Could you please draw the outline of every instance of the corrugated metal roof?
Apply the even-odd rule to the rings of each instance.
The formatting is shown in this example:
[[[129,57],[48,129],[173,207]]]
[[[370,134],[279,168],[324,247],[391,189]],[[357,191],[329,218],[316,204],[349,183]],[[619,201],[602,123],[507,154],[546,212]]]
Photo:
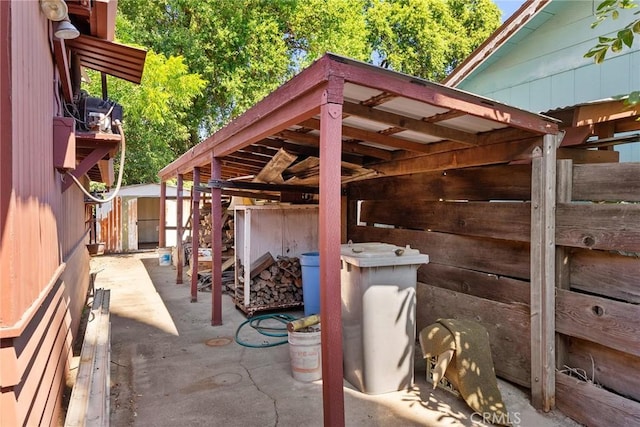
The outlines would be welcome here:
[[[483,146],[525,139],[557,131],[557,120],[498,103],[492,100],[432,82],[334,55],[328,54],[292,79],[227,126],[187,152],[158,173],[164,181],[181,173],[188,181],[195,166],[201,168],[202,183],[209,178],[212,154],[220,161],[223,179],[251,179],[263,169],[281,148],[298,157],[290,167],[283,172],[284,184],[317,186],[319,178],[318,168],[303,169],[299,164],[317,164],[308,160],[319,157],[320,135],[320,106],[330,90],[324,88],[333,78],[344,79],[341,93],[332,94],[342,101],[342,181],[346,182],[370,176],[398,161],[434,161],[429,157],[476,148],[487,150]]]

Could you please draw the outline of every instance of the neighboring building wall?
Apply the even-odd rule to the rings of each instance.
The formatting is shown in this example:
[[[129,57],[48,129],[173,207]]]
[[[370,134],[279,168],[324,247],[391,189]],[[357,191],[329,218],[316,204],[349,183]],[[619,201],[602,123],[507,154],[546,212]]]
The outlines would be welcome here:
[[[534,112],[541,112],[623,94],[640,89],[640,45],[636,42],[632,49],[625,49],[619,54],[608,54],[605,62],[599,65],[582,56],[596,44],[599,35],[611,35],[628,21],[625,17],[631,15],[630,11],[623,12],[618,20],[607,20],[595,29],[589,27],[595,19],[592,10],[592,3],[585,1],[553,1],[541,14],[556,13],[549,18],[545,15],[535,19],[548,19],[532,32],[526,28],[520,31],[526,35],[514,46],[507,45],[498,52],[500,57],[489,66],[473,73],[460,83],[457,88],[478,94]]]
[[[84,197],[74,185],[63,193],[61,189],[61,175],[53,168],[53,117],[62,113],[56,99],[57,85],[48,33],[49,23],[41,12],[39,2],[3,1],[0,7],[2,34],[2,81],[9,84],[11,116],[2,115],[2,127],[10,123],[11,134],[8,141],[2,138],[3,168],[7,163],[4,154],[10,152],[10,174],[3,173],[0,196],[2,209],[0,256],[1,262],[0,285],[0,425],[56,425],[61,411],[63,391],[71,357],[71,342],[77,331],[89,281],[89,258],[86,248]],[[4,108],[7,101],[3,92],[0,108]]]
[[[138,243],[158,243],[159,234],[160,184],[141,184],[122,187],[114,200],[96,206],[97,235],[99,241],[105,243],[105,250],[110,253],[117,252],[126,252],[133,249],[130,240],[129,217],[133,214],[127,204],[133,200],[137,200],[137,238]],[[176,215],[177,191],[176,187],[168,186],[165,210],[166,226],[166,247],[176,246],[177,241],[176,234],[177,219]],[[183,203],[184,221],[187,225],[191,209],[190,190],[183,190]],[[185,229],[186,236],[189,230]],[[105,197],[111,196],[109,192]]]
[[[584,53],[597,44],[599,36],[612,36],[630,20],[634,10],[621,11],[620,18],[616,20],[608,19],[593,30],[590,26],[595,20],[593,9],[599,2],[555,0],[507,43],[499,49],[487,63],[480,66],[455,87],[535,112],[543,112],[626,94],[640,89],[640,44],[637,39],[630,49],[625,47],[620,54],[607,53],[607,59],[601,64],[596,64],[591,58],[584,58]],[[620,162],[640,161],[640,142],[614,147],[620,154]]]

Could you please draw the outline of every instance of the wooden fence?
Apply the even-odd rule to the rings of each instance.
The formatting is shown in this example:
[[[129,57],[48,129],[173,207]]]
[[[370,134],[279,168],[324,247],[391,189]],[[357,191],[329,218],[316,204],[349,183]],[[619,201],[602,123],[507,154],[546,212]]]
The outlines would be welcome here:
[[[379,241],[411,246],[430,256],[430,263],[418,269],[417,330],[443,318],[462,318],[475,320],[487,328],[497,375],[522,386],[531,387],[531,299],[532,168],[529,164],[474,168],[382,178],[366,182],[353,182],[348,188],[348,237],[356,242]],[[598,164],[572,165],[570,160],[558,161],[555,230],[556,254],[556,317],[557,346],[556,395],[557,405],[570,416],[585,424],[602,425],[602,418],[622,426],[631,419],[640,422],[640,261],[640,204],[626,203],[640,201],[640,164]],[[587,381],[575,377],[581,368],[587,372]],[[624,408],[612,417],[608,409]]]

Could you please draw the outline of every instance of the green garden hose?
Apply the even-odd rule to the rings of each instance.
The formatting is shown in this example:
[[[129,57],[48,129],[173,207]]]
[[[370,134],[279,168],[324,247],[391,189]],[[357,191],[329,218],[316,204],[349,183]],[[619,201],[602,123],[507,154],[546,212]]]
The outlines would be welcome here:
[[[235,340],[239,345],[252,348],[263,348],[272,347],[284,344],[289,341],[286,339],[281,341],[267,342],[260,344],[253,344],[242,341],[239,337],[239,334],[242,328],[247,324],[264,336],[273,337],[288,337],[287,326],[288,323],[297,319],[296,317],[288,314],[268,314],[257,316],[247,320],[240,324],[236,331]],[[262,326],[261,323],[268,320],[274,320],[283,324],[283,327],[267,326]]]

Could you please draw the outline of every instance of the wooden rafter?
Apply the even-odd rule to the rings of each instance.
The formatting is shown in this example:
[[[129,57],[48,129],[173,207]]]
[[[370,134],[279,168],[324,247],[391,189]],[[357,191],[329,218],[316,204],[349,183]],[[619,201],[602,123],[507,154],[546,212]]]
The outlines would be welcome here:
[[[414,119],[397,114],[353,103],[344,102],[344,112],[348,114],[354,115],[410,130],[426,134],[437,137],[464,143],[470,145],[477,145],[477,136],[474,134],[442,126],[422,120]]]
[[[375,143],[385,145],[394,148],[417,152],[427,152],[428,150],[424,144],[392,137],[385,134],[343,125],[342,128],[342,135],[345,137],[354,139],[359,141]],[[320,129],[320,121],[316,119],[309,119],[301,123],[306,127],[311,127],[315,129]]]

